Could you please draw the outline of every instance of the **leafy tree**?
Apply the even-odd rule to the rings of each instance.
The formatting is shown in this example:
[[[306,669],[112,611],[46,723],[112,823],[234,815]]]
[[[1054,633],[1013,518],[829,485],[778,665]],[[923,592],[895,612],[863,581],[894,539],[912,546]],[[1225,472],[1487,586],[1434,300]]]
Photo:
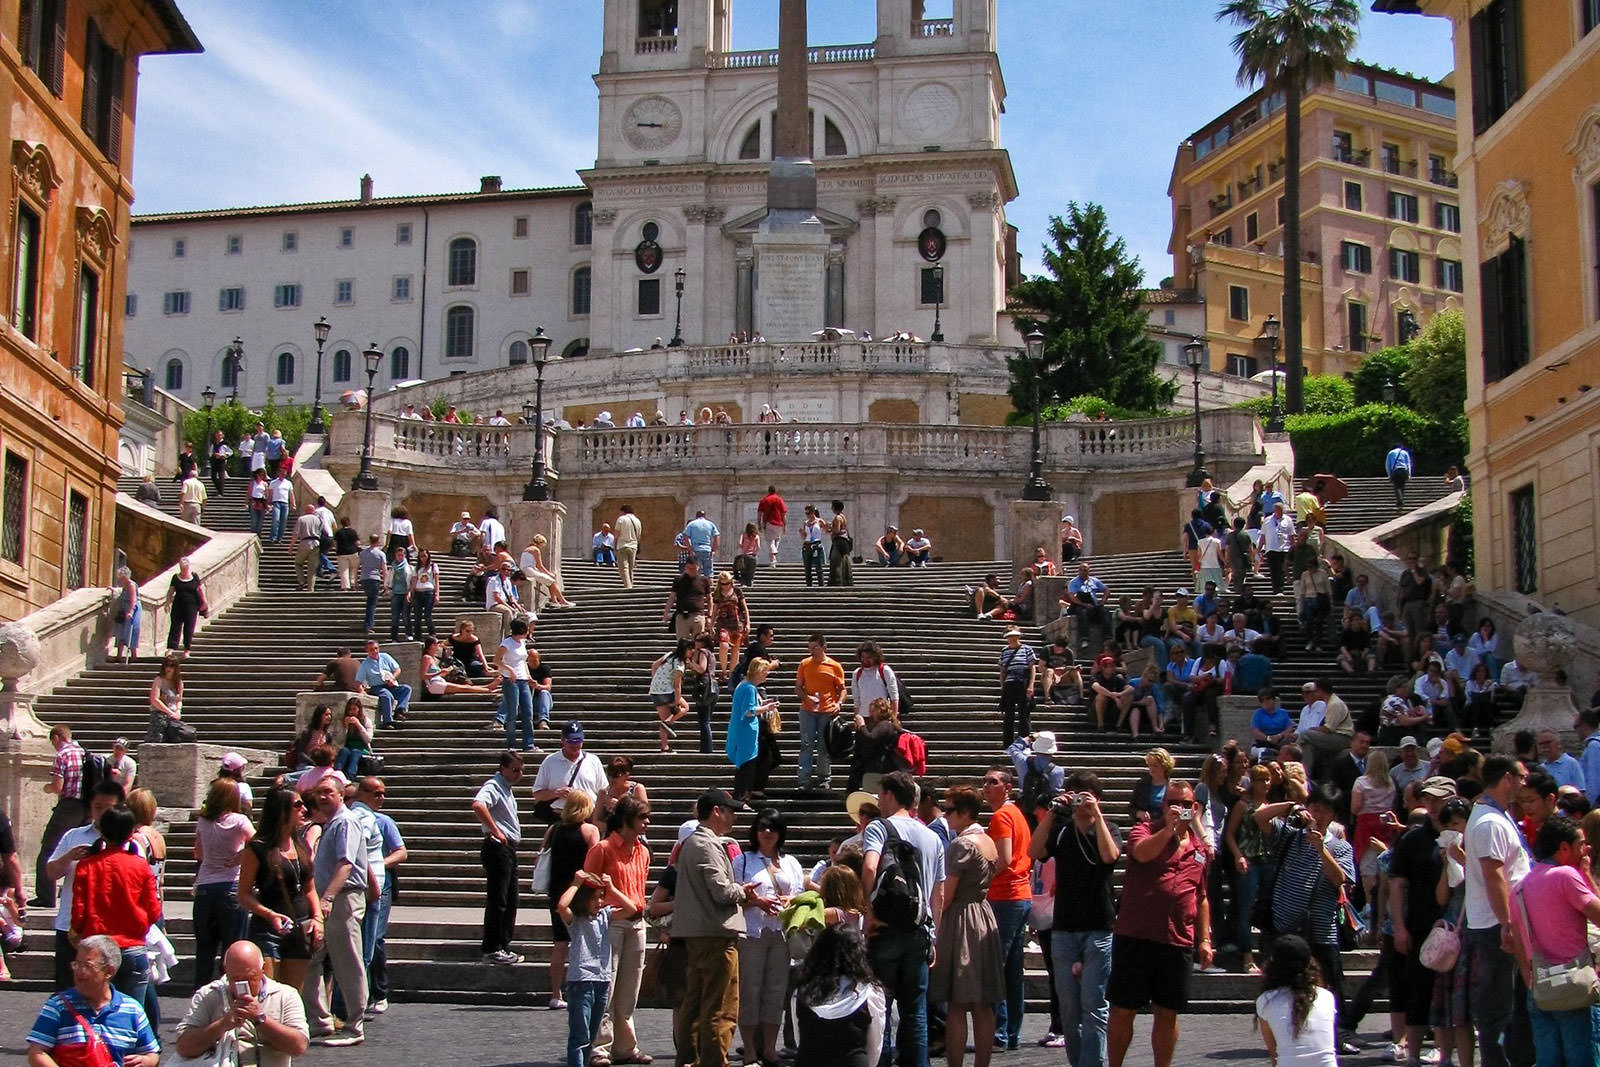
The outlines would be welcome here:
[[[1018,316],[1017,327],[1025,334],[1037,328],[1046,336],[1040,397],[1047,404],[1052,395],[1068,400],[1091,393],[1120,408],[1152,413],[1171,401],[1177,388],[1154,371],[1161,358],[1161,346],[1146,335],[1146,314],[1140,292],[1144,274],[1136,258],[1128,256],[1124,241],[1110,234],[1105,211],[1100,205],[1071,202],[1066,217],[1052,216],[1043,258],[1047,274],[1026,279],[1012,290],[1014,300],[1040,313],[1037,317]],[[1012,401],[1020,412],[1033,410],[1033,370],[1024,356],[1009,359]]]
[[[1448,422],[1463,413],[1467,391],[1464,317],[1460,311],[1444,311],[1434,316],[1422,331],[1406,346],[1410,354],[1410,367],[1403,372],[1402,382],[1412,407],[1441,422]]]
[[[1358,0],[1230,0],[1222,5],[1217,17],[1242,27],[1233,40],[1233,49],[1240,61],[1238,79],[1245,87],[1261,82],[1269,95],[1282,91],[1285,101],[1285,141],[1283,334],[1287,369],[1286,389],[1288,413],[1304,411],[1302,334],[1300,222],[1301,104],[1305,91],[1313,85],[1332,80],[1355,44],[1361,10]]]
[[[1334,375],[1315,375],[1305,379],[1304,388],[1306,414],[1319,415],[1325,414],[1330,415],[1347,411],[1355,406],[1355,393],[1351,383],[1342,376]],[[1242,402],[1236,406],[1251,410],[1264,420],[1269,416],[1271,403],[1270,396],[1263,396]]]
[[[1384,392],[1389,381],[1395,382],[1395,404],[1413,408],[1406,379],[1412,367],[1412,354],[1409,346],[1392,346],[1372,353],[1365,357],[1351,374],[1355,404],[1379,404],[1385,402]]]

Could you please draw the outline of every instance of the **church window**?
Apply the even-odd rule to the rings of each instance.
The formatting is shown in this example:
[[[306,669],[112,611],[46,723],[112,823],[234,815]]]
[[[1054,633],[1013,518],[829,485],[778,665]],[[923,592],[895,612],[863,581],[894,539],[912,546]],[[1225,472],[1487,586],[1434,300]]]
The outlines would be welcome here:
[[[740,146],[738,156],[739,160],[759,160],[761,156],[761,125],[759,121],[750,127]]]
[[[941,227],[942,223],[942,215],[937,209],[929,209],[922,215],[922,223],[924,228],[933,229],[937,229]]]
[[[638,290],[637,315],[641,317],[661,315],[661,286],[659,278],[647,278],[638,280]]]
[[[571,314],[575,316],[589,315],[591,307],[591,291],[592,275],[591,268],[587,266],[577,268],[573,273],[571,284]]]
[[[676,36],[678,31],[678,0],[640,0],[639,9],[639,37],[661,37]]]
[[[573,228],[573,244],[579,246],[590,246],[593,241],[593,212],[592,203],[585,202],[578,205],[574,211]]]
[[[473,354],[475,319],[474,309],[463,304],[448,309],[446,315],[445,358],[462,359],[471,358]]]
[[[847,154],[847,145],[841,132],[833,120],[824,118],[824,156],[842,156]]]

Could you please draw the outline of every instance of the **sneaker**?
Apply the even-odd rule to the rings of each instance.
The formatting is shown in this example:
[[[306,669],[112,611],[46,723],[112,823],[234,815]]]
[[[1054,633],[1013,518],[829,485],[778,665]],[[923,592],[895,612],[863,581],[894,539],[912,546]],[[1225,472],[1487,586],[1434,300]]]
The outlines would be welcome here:
[[[524,956],[505,949],[493,953],[493,958],[495,962],[503,964],[521,964],[524,960]]]
[[[547,1003],[548,1010],[555,1011],[565,1010],[568,1004],[559,997],[551,997]]]
[[[324,1036],[316,1042],[324,1047],[350,1047],[362,1044],[364,1040],[364,1035],[359,1033],[341,1033]]]
[[[679,733],[669,723],[658,720],[658,725],[663,732],[670,738],[676,739]]]
[[[1404,1051],[1398,1043],[1390,1043],[1386,1047],[1382,1057],[1384,1062],[1393,1063],[1400,1063],[1404,1062]]]
[[[1058,1033],[1050,1032],[1043,1038],[1038,1043],[1040,1047],[1053,1048],[1061,1048],[1065,1046],[1065,1039],[1063,1035]]]
[[[365,1014],[372,1016],[380,1015],[386,1012],[389,1008],[389,1004],[386,998],[373,1001],[368,1007]]]
[[[1226,969],[1214,963],[1201,969],[1201,973],[1208,974],[1221,974],[1226,973]]]

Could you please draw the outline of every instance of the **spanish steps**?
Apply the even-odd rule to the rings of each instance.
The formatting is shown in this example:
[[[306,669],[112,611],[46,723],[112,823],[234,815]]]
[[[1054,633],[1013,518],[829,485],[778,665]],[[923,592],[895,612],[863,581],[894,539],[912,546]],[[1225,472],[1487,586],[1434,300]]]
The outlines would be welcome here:
[[[378,734],[373,747],[386,759],[387,802],[409,846],[387,939],[394,1000],[541,1003],[548,995],[548,908],[524,889],[519,923],[521,966],[489,966],[479,959],[483,877],[476,852],[480,834],[469,804],[479,784],[496,770],[499,736],[484,732],[495,703],[482,695],[414,702],[405,726]],[[940,785],[975,781],[1002,756],[996,696],[1002,624],[974,619],[964,588],[1005,563],[937,563],[924,571],[857,565],[853,588],[806,588],[791,548],[775,570],[762,567],[748,596],[752,621],[777,626],[777,655],[790,667],[805,655],[807,634],[824,631],[832,654],[851,668],[857,643],[874,638],[904,682],[915,709],[904,724],[926,738],[930,776]],[[682,730],[671,754],[659,754],[647,690],[650,662],[669,646],[660,616],[673,565],[641,560],[634,590],[622,590],[613,570],[572,558],[563,564],[564,585],[577,610],[542,613],[535,641],[555,680],[553,722],[582,719],[591,752],[631,755],[651,798],[658,875],[674,830],[704,788],[732,781],[720,744],[729,698],[723,693],[713,754],[694,752],[693,729]],[[296,588],[288,543],[263,546],[258,590],[206,625],[185,665],[184,716],[205,740],[281,752],[293,737],[294,694],[308,690],[333,652],[362,640],[363,595],[322,585],[312,594]],[[66,722],[91,751],[108,751],[115,736],[143,737],[148,687],[158,665],[149,657],[127,664],[105,663],[37,701],[44,722]],[[1205,751],[1170,734],[1161,742],[1095,730],[1086,708],[1040,704],[1032,728],[1056,731],[1061,765],[1096,770],[1106,788],[1106,807],[1127,829],[1130,797],[1149,745],[1163,742],[1192,776]],[[825,854],[828,840],[852,832],[841,793],[802,796],[794,789],[794,738],[784,734],[784,758],[767,795],[790,823],[789,849],[808,863]],[[168,928],[182,959],[173,984],[185,989],[192,950],[187,904],[193,871],[193,812],[169,810]],[[1168,591],[1192,583],[1193,572],[1178,551],[1094,557],[1092,564],[1117,599],[1151,584]],[[1286,596],[1274,604],[1285,638],[1274,681],[1283,689],[1336,669],[1327,653],[1308,653]],[[1347,528],[1365,528],[1393,517],[1393,501],[1382,479],[1354,479],[1349,502],[1329,512]],[[1195,1011],[1247,1012],[1259,982],[1240,974],[1196,976]],[[440,555],[442,590],[436,622],[444,634],[458,612],[479,610],[459,595],[467,564]],[[234,480],[207,505],[206,524],[217,530],[248,530],[241,482]],[[13,973],[30,988],[45,988],[50,971],[48,950],[17,958]],[[1379,698],[1377,679],[1342,679],[1341,691],[1357,713]],[[523,878],[530,876],[540,832],[523,793]],[[1039,1007],[1047,982],[1037,948],[1029,948],[1029,996]],[[1358,950],[1346,963],[1354,984],[1371,968],[1372,953]],[[43,944],[48,917],[35,912],[29,919]],[[779,681],[772,689],[791,712],[793,694]],[[388,632],[387,596],[377,615],[380,638]],[[555,748],[557,733],[540,733],[542,748]]]

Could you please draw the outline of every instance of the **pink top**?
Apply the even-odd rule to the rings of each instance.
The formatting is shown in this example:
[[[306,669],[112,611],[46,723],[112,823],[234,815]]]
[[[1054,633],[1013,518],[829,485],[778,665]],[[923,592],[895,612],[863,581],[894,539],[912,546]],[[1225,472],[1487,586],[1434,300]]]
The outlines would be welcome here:
[[[739,542],[740,554],[753,556],[757,554],[760,546],[760,542],[759,537],[754,535],[742,534]]]
[[[240,813],[227,813],[215,820],[201,818],[196,821],[196,836],[201,849],[202,859],[194,880],[195,885],[225,883],[236,883],[239,876],[240,855],[246,843],[254,835],[254,829],[249,819]]]
[[[1534,927],[1532,945],[1547,963],[1568,963],[1587,952],[1585,910],[1596,897],[1582,874],[1576,868],[1537,863],[1515,892],[1521,896]],[[1514,906],[1512,912],[1519,926],[1524,926],[1521,907]]]

